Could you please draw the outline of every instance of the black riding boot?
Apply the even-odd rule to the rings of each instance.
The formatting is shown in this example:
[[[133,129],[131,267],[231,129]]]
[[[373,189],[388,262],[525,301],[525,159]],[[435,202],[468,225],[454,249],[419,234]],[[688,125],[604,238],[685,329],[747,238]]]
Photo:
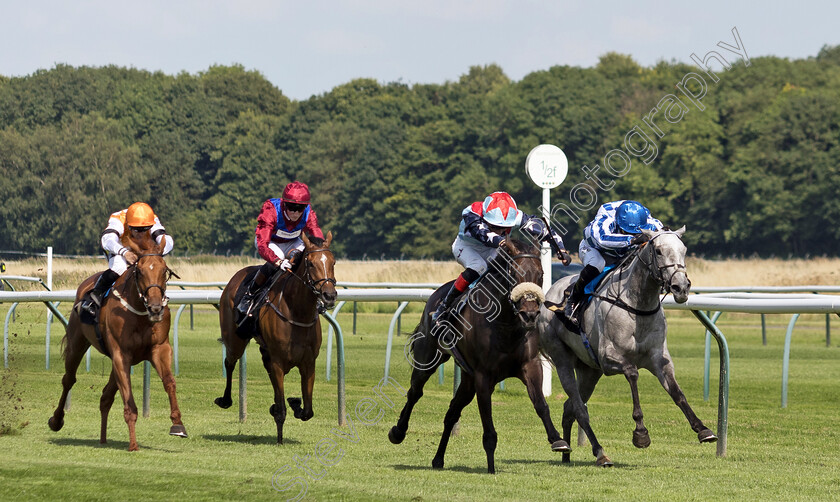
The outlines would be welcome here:
[[[432,321],[436,323],[444,318],[442,317],[452,306],[456,297],[460,295],[463,291],[458,291],[454,283],[450,289],[445,297],[438,306],[436,310],[432,316]]]
[[[566,302],[564,313],[568,319],[572,319],[574,313],[583,297],[585,286],[601,273],[596,267],[587,264],[581,271],[569,297]]]
[[[254,298],[264,285],[269,277],[273,275],[277,268],[272,262],[265,262],[257,272],[237,306],[237,310],[245,317],[249,317],[253,314],[250,312]]]
[[[98,277],[94,286],[87,294],[80,304],[80,309],[86,312],[90,317],[95,317],[97,310],[101,307],[104,294],[113,284],[120,275],[109,268]]]

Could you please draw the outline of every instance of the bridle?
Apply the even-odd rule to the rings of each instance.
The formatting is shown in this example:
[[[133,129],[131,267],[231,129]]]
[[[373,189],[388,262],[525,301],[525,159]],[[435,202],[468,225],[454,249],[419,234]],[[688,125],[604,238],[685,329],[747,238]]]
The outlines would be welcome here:
[[[653,245],[653,241],[665,233],[659,233],[654,236],[638,250],[638,258],[651,272],[657,282],[660,286],[660,292],[667,295],[670,291],[673,283],[674,276],[678,273],[682,272],[687,277],[686,265],[679,263],[671,263],[663,265],[659,265],[656,250]],[[651,249],[650,253],[652,257],[649,263],[644,260],[642,250],[649,242]],[[668,277],[666,282],[664,271],[673,267],[675,269]]]
[[[142,258],[146,257],[157,256],[162,257],[164,254],[156,253],[140,254],[136,260],[131,266],[133,269],[132,275],[137,293],[144,305],[145,312],[140,312],[132,307],[115,292],[115,296],[119,297],[122,304],[134,313],[138,315],[148,315],[149,302],[148,295],[149,291],[153,288],[157,288],[161,291],[162,299],[161,306],[165,308],[168,303],[169,299],[166,295],[166,282],[172,277],[181,278],[173,271],[166,266],[166,278],[163,285],[155,283],[151,284],[141,291],[140,284],[140,272],[139,263]]]
[[[675,263],[659,265],[655,248],[652,243],[665,233],[660,232],[656,235],[633,251],[621,261],[609,275],[617,274],[620,281],[624,272],[636,258],[646,267],[660,287],[660,294],[665,293],[660,299],[655,309],[649,310],[640,310],[628,304],[620,298],[621,292],[617,293],[615,298],[595,293],[594,297],[612,304],[635,315],[646,316],[656,314],[661,308],[661,303],[670,292],[674,277],[677,273],[682,272],[687,277],[685,264]],[[643,258],[645,249],[650,249],[651,258],[648,262]],[[675,268],[666,281],[664,271],[672,267]],[[606,276],[603,281],[607,280]]]
[[[319,313],[325,310],[322,303],[323,293],[323,289],[327,283],[331,283],[335,288],[336,284],[336,280],[330,277],[326,277],[318,280],[313,280],[309,269],[313,267],[312,263],[306,259],[307,255],[315,253],[328,253],[332,256],[331,250],[326,247],[307,250],[301,258],[304,263],[305,269],[302,277],[292,271],[288,272],[303,283],[317,298],[318,307]]]
[[[499,254],[504,253],[508,255],[508,259],[498,258],[494,259],[494,262],[499,259],[503,259],[505,262],[505,281],[507,289],[505,296],[513,311],[516,312],[517,310],[516,302],[513,301],[511,297],[512,287],[514,283],[514,276],[512,268],[514,263],[518,260],[523,259],[541,259],[540,255],[533,253],[527,253],[523,252],[512,255],[508,254],[506,249],[502,248],[499,248]],[[488,273],[491,268],[496,268],[501,271],[499,267],[495,267],[495,265],[491,265],[485,275]]]

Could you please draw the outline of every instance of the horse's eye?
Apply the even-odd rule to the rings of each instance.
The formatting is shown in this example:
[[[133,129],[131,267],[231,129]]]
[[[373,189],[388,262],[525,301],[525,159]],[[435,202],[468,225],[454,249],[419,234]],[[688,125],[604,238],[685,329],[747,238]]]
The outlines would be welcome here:
[[[660,249],[656,249],[656,254],[658,255],[662,255],[662,251]]]

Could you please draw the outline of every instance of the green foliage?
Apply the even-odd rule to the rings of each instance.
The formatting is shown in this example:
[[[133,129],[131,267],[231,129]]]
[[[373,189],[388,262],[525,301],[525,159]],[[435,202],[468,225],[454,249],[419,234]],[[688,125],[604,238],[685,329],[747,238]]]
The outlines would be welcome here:
[[[405,85],[358,78],[302,102],[292,102],[258,72],[239,66],[212,66],[196,75],[173,75],[111,66],[95,68],[61,65],[26,76],[0,79],[0,248],[41,252],[48,244],[65,253],[97,253],[99,235],[109,213],[139,199],[151,203],[176,241],[175,253],[253,253],[253,226],[261,204],[295,179],[309,183],[321,227],[336,233],[334,248],[341,257],[448,258],[462,208],[494,190],[508,190],[527,213],[537,213],[542,193],[522,172],[526,154],[540,142],[561,146],[570,161],[567,182],[553,191],[552,202],[571,204],[571,188],[586,182],[601,203],[622,198],[640,199],[669,226],[687,225],[686,240],[693,252],[717,254],[837,254],[838,242],[840,145],[840,48],[825,45],[816,57],[800,61],[765,56],[714,70],[718,82],[697,67],[670,61],[643,68],[628,54],[606,53],[594,68],[556,66],[512,82],[498,65],[472,66],[454,83]],[[635,126],[647,132],[658,151],[648,164],[634,155],[631,168],[624,176],[611,176],[603,166],[606,152],[626,148],[625,137]],[[679,93],[674,86],[691,71],[707,80],[702,111]],[[656,114],[656,132],[646,121],[669,96],[679,96],[687,110],[673,121]],[[565,225],[570,248],[596,209],[577,208]],[[601,186],[581,169],[598,167]]]

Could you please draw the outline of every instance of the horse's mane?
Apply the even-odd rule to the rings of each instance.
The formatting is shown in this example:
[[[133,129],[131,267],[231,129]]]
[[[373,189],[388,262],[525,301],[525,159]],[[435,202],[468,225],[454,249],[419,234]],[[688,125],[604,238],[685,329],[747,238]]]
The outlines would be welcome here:
[[[137,245],[140,251],[151,251],[158,245],[151,236],[149,231],[143,233],[137,238],[128,237],[129,239]]]
[[[320,247],[324,245],[325,241],[325,239],[312,236],[308,236],[309,241],[314,245]]]

